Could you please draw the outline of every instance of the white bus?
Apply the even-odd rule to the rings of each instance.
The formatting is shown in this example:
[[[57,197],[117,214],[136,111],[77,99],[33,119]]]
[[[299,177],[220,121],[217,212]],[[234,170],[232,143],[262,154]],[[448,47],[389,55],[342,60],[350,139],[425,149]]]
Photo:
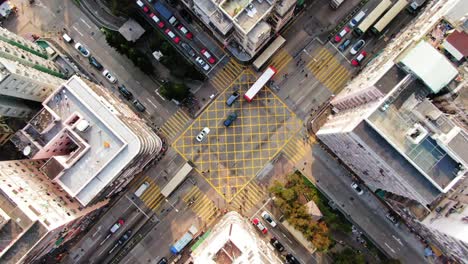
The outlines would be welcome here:
[[[189,163],[186,163],[167,184],[161,191],[161,193],[164,197],[168,198],[176,188],[182,183],[193,168]]]
[[[273,55],[278,49],[280,49],[285,42],[286,41],[282,36],[278,36],[261,54],[252,64],[254,68],[258,71],[262,68],[262,67]]]
[[[391,5],[393,3],[389,0],[382,0],[371,12],[359,25],[353,32],[358,35],[362,35],[363,34],[376,22]]]
[[[378,34],[382,33],[385,28],[402,10],[409,4],[407,0],[400,0],[394,5],[393,5],[391,9],[371,28],[372,33]]]
[[[244,98],[249,102],[251,102],[256,95],[276,73],[277,71],[273,66],[269,66],[265,71],[244,95]]]

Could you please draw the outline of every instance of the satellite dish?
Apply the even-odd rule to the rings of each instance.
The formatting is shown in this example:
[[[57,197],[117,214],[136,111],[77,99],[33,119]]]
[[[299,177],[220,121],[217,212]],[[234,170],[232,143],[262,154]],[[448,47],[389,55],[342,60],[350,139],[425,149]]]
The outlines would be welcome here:
[[[29,156],[30,153],[31,155],[31,147],[30,146],[26,146],[23,151],[23,153],[25,156]]]

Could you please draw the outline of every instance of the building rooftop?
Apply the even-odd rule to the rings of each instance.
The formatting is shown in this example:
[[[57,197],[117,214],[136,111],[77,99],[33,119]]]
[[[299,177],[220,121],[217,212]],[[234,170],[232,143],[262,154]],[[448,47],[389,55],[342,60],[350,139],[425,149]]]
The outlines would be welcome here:
[[[435,187],[441,192],[446,192],[465,174],[466,170],[459,164],[464,161],[459,159],[459,155],[463,155],[463,153],[456,153],[457,150],[450,149],[447,143],[454,137],[450,134],[461,131],[425,97],[430,93],[420,81],[412,79],[407,79],[406,83],[399,84],[377,110],[372,113],[366,121],[375,130],[392,146],[416,168]]]
[[[233,19],[245,34],[249,33],[266,15],[270,13],[270,12],[273,7],[270,0],[264,0],[260,1],[254,0],[244,7],[244,9]]]
[[[425,206],[431,204],[442,193],[430,182],[402,155],[375,130],[366,122],[361,122],[354,130],[359,136],[361,140],[375,152],[380,157],[400,176],[403,177],[402,182],[406,182],[408,187],[414,190],[413,194],[419,196],[418,201],[423,202]]]
[[[457,76],[458,72],[456,68],[449,62],[447,58],[438,51],[435,48],[425,41],[420,41],[417,45],[411,48],[402,54],[399,63],[406,69],[408,69],[425,83],[434,93],[438,93],[443,88],[447,85]]]
[[[262,21],[255,25],[255,26],[248,34],[249,40],[254,43],[257,43],[262,41],[270,37],[271,27],[267,22],[263,21]]]
[[[464,57],[468,57],[468,34],[462,31],[455,31],[447,37],[443,44],[444,48],[450,53],[458,60],[460,60]]]
[[[193,264],[229,264],[234,263],[238,264],[245,263],[259,264],[263,263],[268,264],[283,263],[275,253],[262,239],[259,235],[259,231],[253,228],[255,227],[235,211],[225,214],[223,217],[213,228],[211,232],[208,236],[192,253]]]
[[[144,33],[145,31],[143,27],[139,25],[136,21],[132,19],[128,19],[118,30],[121,35],[128,41],[134,42],[140,38]]]
[[[44,108],[39,114],[35,116],[23,130],[23,140],[30,139],[27,143],[15,144],[24,151],[27,156],[37,158],[51,158],[41,169],[50,178],[54,180],[72,196],[79,200],[83,205],[87,205],[96,195],[119,176],[121,171],[138,155],[141,146],[137,137],[118,117],[119,113],[104,97],[95,93],[86,83],[75,76],[67,81],[48,98],[43,102]]]

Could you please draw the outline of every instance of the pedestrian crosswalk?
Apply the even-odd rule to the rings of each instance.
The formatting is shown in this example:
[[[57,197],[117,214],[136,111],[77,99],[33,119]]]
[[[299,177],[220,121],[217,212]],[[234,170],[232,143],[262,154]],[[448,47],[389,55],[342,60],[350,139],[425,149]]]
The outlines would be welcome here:
[[[224,66],[220,66],[221,69],[218,70],[215,75],[211,80],[213,85],[217,91],[221,92],[223,91],[230,86],[233,81],[237,78],[244,69],[244,66],[243,66],[236,62],[232,59],[230,59],[228,63]]]
[[[173,138],[184,129],[187,124],[191,119],[183,110],[179,109],[176,113],[171,116],[162,126],[161,128],[161,132],[168,138]]]
[[[154,211],[157,212],[157,211],[164,201],[164,196],[160,193],[160,189],[149,177],[145,176],[141,183],[136,185],[136,189],[137,188],[145,181],[149,183],[150,185],[143,194],[139,197],[142,202],[149,208]]]
[[[274,56],[269,64],[270,65],[274,67],[277,71],[277,72],[281,72],[281,70],[294,58],[284,49],[280,49]]]
[[[296,137],[292,138],[285,146],[283,149],[283,153],[288,160],[294,164],[298,163],[307,153],[311,151],[311,144],[317,143],[314,137],[309,136],[308,138],[304,138],[300,139]]]
[[[210,226],[216,219],[219,209],[211,199],[196,186],[194,186],[183,198],[183,200],[189,207],[202,221],[206,226]]]
[[[312,59],[307,65],[307,67],[315,77],[319,81],[331,91],[332,93],[337,94],[342,90],[346,83],[350,78],[351,74],[338,60],[332,53],[325,48],[319,48],[315,53]]]
[[[266,194],[264,190],[257,184],[253,181],[249,182],[234,198],[230,203],[232,209],[242,213],[246,213],[254,207],[259,202],[264,199]]]

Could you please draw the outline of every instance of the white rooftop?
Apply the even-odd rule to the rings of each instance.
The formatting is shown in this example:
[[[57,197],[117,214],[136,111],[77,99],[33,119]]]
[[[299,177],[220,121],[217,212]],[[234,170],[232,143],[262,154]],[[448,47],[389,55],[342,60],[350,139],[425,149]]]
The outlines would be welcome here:
[[[435,93],[437,93],[454,79],[458,73],[457,69],[449,62],[447,58],[438,51],[435,48],[425,41],[421,41],[405,54],[402,58],[400,62],[420,79]]]
[[[87,148],[83,150],[82,156],[69,168],[65,169],[56,181],[84,205],[88,204],[96,195],[115,179],[126,166],[138,155],[141,145],[137,137],[118,117],[118,113],[106,99],[96,94],[80,79],[74,76],[65,83],[43,103],[55,114],[61,118],[61,127],[66,127],[63,123],[73,115],[77,114],[89,123],[90,127],[84,132],[74,129],[70,129],[74,136],[86,143]],[[61,134],[57,133],[57,137]]]
[[[198,246],[192,253],[193,264],[218,264],[231,263],[268,264],[283,263],[271,248],[264,242],[260,236],[260,231],[255,229],[251,223],[236,212],[232,211],[223,216],[219,223],[213,228],[210,234],[203,243]]]

